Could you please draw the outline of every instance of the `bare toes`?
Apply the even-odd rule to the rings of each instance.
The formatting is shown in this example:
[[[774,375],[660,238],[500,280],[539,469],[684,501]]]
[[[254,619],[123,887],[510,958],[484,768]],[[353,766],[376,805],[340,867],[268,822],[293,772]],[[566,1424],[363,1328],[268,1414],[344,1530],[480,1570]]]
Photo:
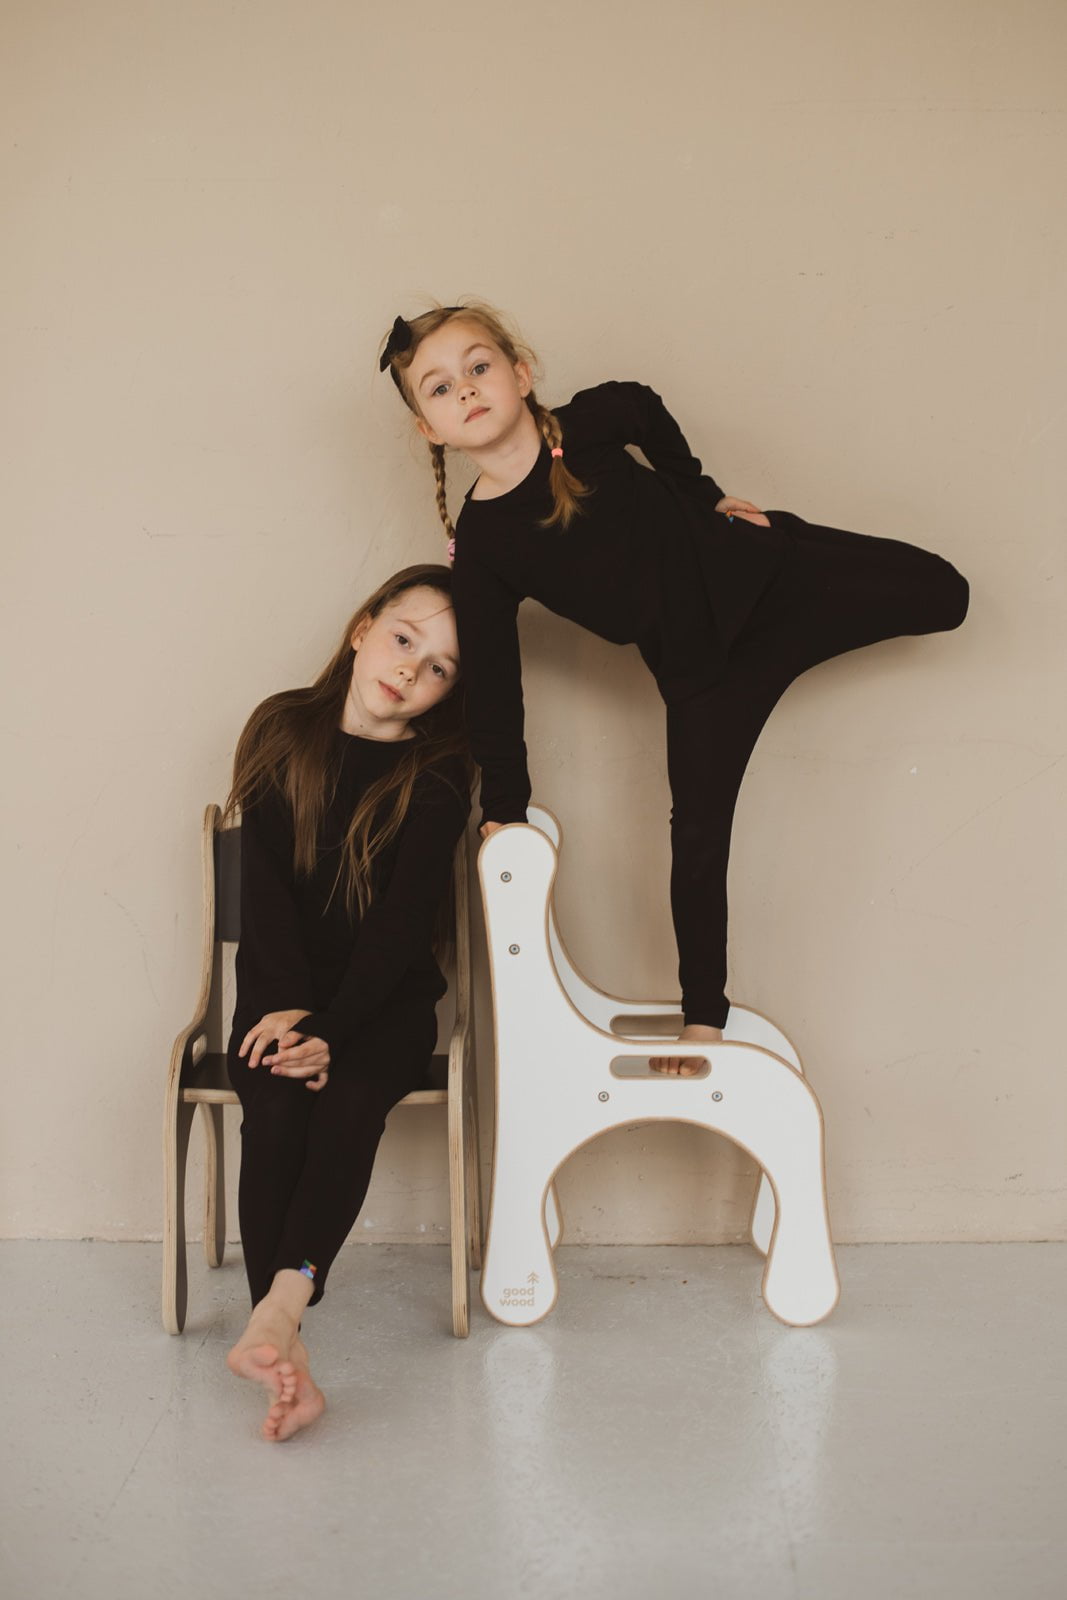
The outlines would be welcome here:
[[[305,1425],[304,1421],[297,1413],[297,1408],[290,1407],[286,1416],[280,1420],[275,1436],[280,1441],[284,1441],[293,1436]]]
[[[279,1437],[282,1426],[293,1406],[293,1397],[285,1399],[278,1399],[271,1405],[263,1422],[261,1431],[264,1438],[269,1439],[275,1439]]]
[[[264,1427],[264,1437],[273,1440],[283,1441],[292,1437],[299,1431],[317,1420],[325,1408],[325,1398],[307,1372],[299,1372],[297,1378],[297,1387],[295,1397],[291,1403],[272,1407]]]

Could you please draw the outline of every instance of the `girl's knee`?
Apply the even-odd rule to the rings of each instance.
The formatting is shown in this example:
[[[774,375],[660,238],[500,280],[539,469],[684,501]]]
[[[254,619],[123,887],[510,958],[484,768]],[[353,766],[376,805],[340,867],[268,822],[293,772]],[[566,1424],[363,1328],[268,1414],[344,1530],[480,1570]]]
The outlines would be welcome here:
[[[915,570],[900,595],[902,611],[910,611],[912,620],[910,626],[900,631],[923,635],[957,629],[965,619],[969,603],[969,583],[950,562],[931,552],[919,552],[925,557],[921,569]]]
[[[945,592],[944,599],[946,620],[943,624],[944,629],[953,629],[959,627],[965,619],[969,608],[969,583],[951,564],[946,562],[947,572],[944,585]]]
[[[927,617],[925,632],[952,631],[961,625],[967,614],[969,603],[969,583],[951,563],[938,556],[931,556],[932,565],[924,589],[924,598]]]

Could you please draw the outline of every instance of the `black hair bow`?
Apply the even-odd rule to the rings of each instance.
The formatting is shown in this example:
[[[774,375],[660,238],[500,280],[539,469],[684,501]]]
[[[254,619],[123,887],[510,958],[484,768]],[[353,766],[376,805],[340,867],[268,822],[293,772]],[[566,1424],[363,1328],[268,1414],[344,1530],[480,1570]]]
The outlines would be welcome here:
[[[395,356],[409,349],[412,342],[412,331],[410,326],[402,317],[397,316],[391,329],[379,363],[379,372],[384,372]]]

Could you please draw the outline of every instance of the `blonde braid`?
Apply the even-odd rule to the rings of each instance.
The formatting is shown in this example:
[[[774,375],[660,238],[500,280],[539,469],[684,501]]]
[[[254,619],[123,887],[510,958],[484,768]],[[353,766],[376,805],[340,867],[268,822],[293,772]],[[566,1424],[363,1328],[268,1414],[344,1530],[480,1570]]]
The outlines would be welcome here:
[[[454,529],[447,507],[445,446],[431,443],[429,445],[436,485],[436,500],[438,512],[449,540],[454,539]]]
[[[554,504],[552,514],[541,524],[546,527],[558,525],[566,529],[580,509],[580,501],[590,492],[589,488],[566,468],[562,454],[552,456],[550,473],[550,483]],[[527,399],[543,439],[550,451],[562,450],[562,429],[555,414],[539,402],[532,390]]]

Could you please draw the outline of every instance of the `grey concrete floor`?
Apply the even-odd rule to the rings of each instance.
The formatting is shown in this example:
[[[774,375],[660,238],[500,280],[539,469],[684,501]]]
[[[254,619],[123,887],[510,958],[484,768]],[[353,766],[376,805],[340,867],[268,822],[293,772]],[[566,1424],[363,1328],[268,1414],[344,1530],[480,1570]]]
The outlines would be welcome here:
[[[352,1247],[340,1258],[325,1303],[308,1315],[308,1339],[330,1410],[313,1430],[280,1447],[259,1440],[260,1398],[227,1372],[222,1357],[244,1323],[245,1288],[237,1251],[219,1272],[194,1263],[187,1333],[170,1339],[158,1324],[158,1246],[14,1242],[1,1244],[4,1534],[0,1586],[7,1600],[293,1597],[400,1600],[708,1598],[712,1600],[1063,1600],[1067,1593],[1067,1245],[869,1246],[840,1249],[842,1304],[821,1329],[787,1330],[759,1300],[760,1261],[746,1248],[579,1247],[560,1250],[561,1299],[551,1316],[532,1330],[504,1329],[477,1307],[469,1341],[450,1338],[447,1252],[439,1247]]]

